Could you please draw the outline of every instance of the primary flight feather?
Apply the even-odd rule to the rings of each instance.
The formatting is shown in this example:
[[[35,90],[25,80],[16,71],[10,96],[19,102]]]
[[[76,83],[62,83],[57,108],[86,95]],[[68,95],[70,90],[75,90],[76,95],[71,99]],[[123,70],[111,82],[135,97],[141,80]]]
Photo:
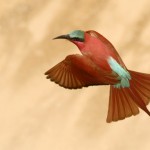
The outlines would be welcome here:
[[[150,74],[146,74],[128,70],[121,58],[114,47],[107,39],[97,32],[92,30],[86,31],[76,30],[66,35],[62,35],[53,39],[66,39],[73,43],[78,47],[82,54],[83,55],[77,54],[67,56],[63,61],[62,61],[50,69],[46,72],[47,78],[65,88],[72,89],[76,89],[89,86],[96,85],[110,85],[109,110],[108,108],[107,122],[118,121],[139,113],[139,108],[143,109],[150,117],[150,113],[146,106],[150,100]]]

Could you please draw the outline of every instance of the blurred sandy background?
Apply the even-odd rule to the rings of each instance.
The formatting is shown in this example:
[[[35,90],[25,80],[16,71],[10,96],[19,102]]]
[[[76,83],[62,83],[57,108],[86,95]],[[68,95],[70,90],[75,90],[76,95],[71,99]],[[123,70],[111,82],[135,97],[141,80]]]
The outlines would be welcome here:
[[[94,87],[84,88],[80,90],[67,90],[45,79],[44,72],[63,59],[67,55],[75,53],[79,53],[78,49],[72,44],[64,40],[53,41],[52,38],[59,35],[64,34],[76,29],[80,29],[84,30],[93,29],[101,33],[111,41],[118,50],[123,59],[129,68],[138,71],[150,73],[150,0],[82,0],[24,0],[1,0],[0,3],[0,93],[0,150],[111,150],[150,150],[150,118],[142,110],[139,116],[129,118],[115,123],[107,124],[105,120],[107,115],[109,87]]]

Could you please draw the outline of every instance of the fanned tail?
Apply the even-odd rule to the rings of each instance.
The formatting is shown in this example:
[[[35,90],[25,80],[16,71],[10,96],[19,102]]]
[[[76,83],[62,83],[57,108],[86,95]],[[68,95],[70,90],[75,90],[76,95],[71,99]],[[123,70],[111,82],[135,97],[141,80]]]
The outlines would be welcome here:
[[[150,116],[150,112],[147,108],[146,106],[150,101],[150,74],[146,74],[128,70],[131,76],[130,85],[130,87],[128,88],[115,88],[115,87],[111,85],[110,88],[109,108],[108,111],[107,122],[109,123],[113,121],[116,121],[124,119],[133,115],[137,115],[139,112],[139,108],[141,108],[143,110]]]

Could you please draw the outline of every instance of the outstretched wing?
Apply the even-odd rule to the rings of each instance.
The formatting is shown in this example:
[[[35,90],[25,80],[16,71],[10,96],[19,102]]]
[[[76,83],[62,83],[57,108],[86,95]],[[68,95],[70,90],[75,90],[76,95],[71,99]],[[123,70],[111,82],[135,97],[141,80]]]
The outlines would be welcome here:
[[[101,85],[105,83],[102,83],[98,80],[99,76],[98,72],[95,65],[90,59],[85,56],[84,56],[77,54],[75,55],[70,55],[65,58],[66,59],[62,61],[52,68],[45,73],[46,76],[47,74],[47,79],[49,79],[54,82],[65,88],[71,89],[75,89],[85,87],[92,85]]]

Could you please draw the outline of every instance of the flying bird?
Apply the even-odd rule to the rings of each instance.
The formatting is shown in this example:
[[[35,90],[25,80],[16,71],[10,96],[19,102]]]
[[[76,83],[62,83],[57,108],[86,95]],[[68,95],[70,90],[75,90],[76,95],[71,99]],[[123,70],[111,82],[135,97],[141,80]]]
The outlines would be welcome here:
[[[121,120],[134,115],[135,117],[139,112],[139,108],[146,112],[150,117],[150,112],[146,107],[150,100],[150,74],[141,73],[130,70],[128,70],[115,48],[106,38],[97,32],[93,30],[85,31],[79,30],[75,30],[68,34],[59,36],[53,39],[65,39],[75,44],[80,50],[81,54],[77,54],[69,55],[62,61],[50,69],[46,72],[47,78],[65,88],[70,89],[77,89],[90,86],[97,85],[110,85],[109,107],[106,121],[109,123],[113,121]]]

